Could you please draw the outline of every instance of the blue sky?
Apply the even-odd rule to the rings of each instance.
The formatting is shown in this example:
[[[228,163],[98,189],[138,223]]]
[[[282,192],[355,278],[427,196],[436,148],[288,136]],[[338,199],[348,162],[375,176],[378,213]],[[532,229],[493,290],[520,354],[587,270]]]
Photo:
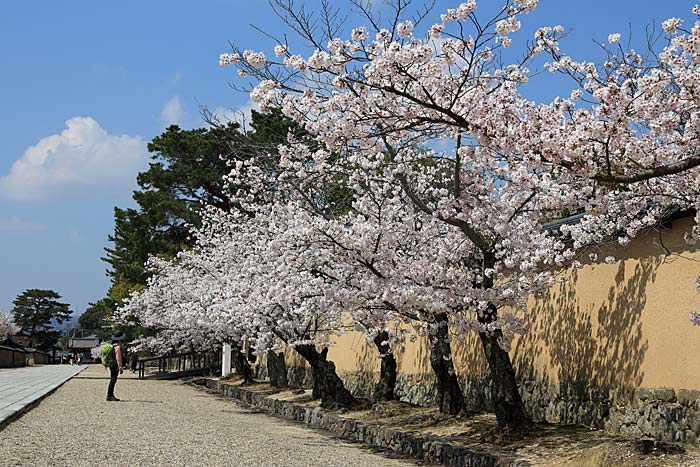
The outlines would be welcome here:
[[[228,84],[237,80],[232,68],[219,68],[218,57],[232,41],[243,48],[260,49],[272,55],[270,41],[250,27],[250,23],[279,32],[282,27],[265,0],[139,1],[128,0],[117,2],[25,0],[4,3],[0,20],[0,242],[0,309],[9,310],[16,295],[28,288],[56,289],[79,315],[89,303],[103,297],[109,285],[101,255],[113,228],[113,206],[129,207],[136,174],[147,166],[145,144],[173,121],[187,128],[201,126],[198,103],[214,108],[244,108],[249,105],[248,96],[234,92]],[[682,0],[633,0],[603,1],[541,0],[537,11],[523,19],[523,30],[512,37],[529,37],[538,26],[561,24],[574,30],[565,41],[566,50],[575,57],[594,57],[592,37],[604,41],[609,33],[620,32],[626,39],[630,26],[637,40],[643,37],[645,25],[674,16],[687,18],[694,2]],[[560,89],[547,84],[534,84],[529,92],[533,98],[547,98]],[[439,1],[437,13],[460,2]],[[501,0],[480,0],[480,11]],[[350,25],[363,24],[350,19]]]

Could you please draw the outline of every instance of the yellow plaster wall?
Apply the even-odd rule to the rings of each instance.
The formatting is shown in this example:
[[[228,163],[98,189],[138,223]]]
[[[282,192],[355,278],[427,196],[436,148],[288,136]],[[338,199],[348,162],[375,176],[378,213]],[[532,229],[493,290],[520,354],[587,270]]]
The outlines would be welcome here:
[[[650,231],[634,241],[627,249],[601,249],[598,261],[568,275],[572,280],[554,287],[540,299],[531,299],[528,312],[533,319],[529,332],[517,342],[511,354],[521,373],[547,379],[553,382],[588,382],[591,386],[624,389],[639,387],[663,387],[700,389],[700,360],[693,355],[700,347],[700,328],[692,326],[689,321],[689,311],[700,304],[700,295],[695,292],[695,281],[700,271],[700,250],[684,243],[683,236],[692,226],[691,219],[674,220],[672,229]],[[619,260],[612,264],[602,262],[603,257],[610,254]]]
[[[638,238],[627,248],[603,247],[596,251],[599,259],[567,274],[569,281],[554,286],[541,297],[530,299],[527,313],[529,332],[514,341],[511,357],[521,378],[543,380],[553,383],[585,383],[590,386],[626,390],[637,387],[661,387],[700,389],[700,327],[690,326],[689,315],[691,308],[700,309],[700,295],[695,292],[695,280],[700,271],[700,250],[684,243],[683,236],[692,226],[692,218],[673,221],[672,229],[648,232]],[[362,333],[349,332],[337,338],[328,355],[340,372],[379,372],[378,354],[373,344],[367,344]],[[487,367],[476,335],[462,336],[453,343],[455,365],[460,375],[481,375],[487,373]],[[423,338],[408,344],[405,351],[396,353],[400,372],[406,374],[430,373],[427,344]],[[603,257],[614,255],[618,260],[612,264],[604,264]]]

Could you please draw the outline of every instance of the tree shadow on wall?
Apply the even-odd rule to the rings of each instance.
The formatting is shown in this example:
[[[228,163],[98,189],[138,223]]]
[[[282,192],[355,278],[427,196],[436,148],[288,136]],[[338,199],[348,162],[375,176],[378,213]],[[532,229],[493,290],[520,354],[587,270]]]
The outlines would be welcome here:
[[[353,385],[353,394],[357,396],[371,398],[374,392],[374,388],[379,378],[378,367],[380,360],[380,356],[373,343],[369,343],[364,339],[359,339],[352,343],[352,351],[355,357],[355,363],[357,370],[352,376],[354,380]]]
[[[586,302],[582,303],[576,290],[580,278],[577,270],[572,271],[569,281],[545,292],[528,311],[530,319],[528,332],[520,338],[515,347],[515,364],[521,379],[540,379],[546,382],[552,382],[547,368],[556,373],[560,384],[588,388],[628,392],[641,384],[644,374],[641,368],[649,345],[642,332],[642,316],[647,300],[645,291],[647,284],[655,280],[658,268],[663,262],[663,258],[658,256],[640,257],[638,262],[620,261],[613,285],[609,287],[607,297],[599,304]],[[545,348],[549,353],[549,361],[537,359]]]
[[[375,346],[366,340],[366,335],[362,334],[358,334],[353,340],[350,347],[350,351],[353,353],[355,360],[355,364],[358,371],[364,373],[373,373],[377,371],[377,368],[380,358]]]
[[[481,378],[489,375],[489,368],[479,336],[476,332],[468,332],[470,333],[455,336],[452,342],[452,350],[456,370],[459,375],[463,375],[468,378]]]
[[[399,368],[412,368],[416,374],[423,374],[432,375],[432,370],[430,364],[430,357],[431,351],[427,337],[417,336],[414,342],[409,345],[413,348],[413,361],[409,363],[405,360],[412,354],[403,351],[397,360]]]

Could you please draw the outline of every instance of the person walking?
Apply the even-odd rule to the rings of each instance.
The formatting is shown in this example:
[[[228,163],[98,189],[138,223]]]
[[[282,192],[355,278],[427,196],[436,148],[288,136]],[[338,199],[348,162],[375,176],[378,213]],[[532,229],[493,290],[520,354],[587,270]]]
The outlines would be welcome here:
[[[117,381],[118,375],[123,373],[123,364],[121,342],[124,339],[125,335],[122,330],[118,330],[111,336],[112,346],[113,358],[109,365],[110,375],[110,380],[108,388],[106,401],[119,401],[120,399],[116,398],[114,394],[114,389]]]
[[[132,373],[135,373],[137,369],[138,357],[138,353],[134,350],[132,350],[130,355],[129,364],[130,369]]]

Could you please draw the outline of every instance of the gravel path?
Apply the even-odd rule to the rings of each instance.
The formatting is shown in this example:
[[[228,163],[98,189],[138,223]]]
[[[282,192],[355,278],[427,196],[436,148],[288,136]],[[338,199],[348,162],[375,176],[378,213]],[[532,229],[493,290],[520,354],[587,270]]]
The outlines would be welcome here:
[[[387,458],[354,444],[348,444],[320,433],[245,409],[231,402],[222,400],[177,382],[155,381],[139,381],[126,372],[117,384],[115,392],[122,402],[105,402],[108,374],[101,366],[93,365],[65,384],[36,407],[0,432],[0,466],[5,467],[225,467],[306,467],[317,466],[340,467],[405,467],[417,465],[409,461]],[[116,431],[120,440],[114,441]]]

